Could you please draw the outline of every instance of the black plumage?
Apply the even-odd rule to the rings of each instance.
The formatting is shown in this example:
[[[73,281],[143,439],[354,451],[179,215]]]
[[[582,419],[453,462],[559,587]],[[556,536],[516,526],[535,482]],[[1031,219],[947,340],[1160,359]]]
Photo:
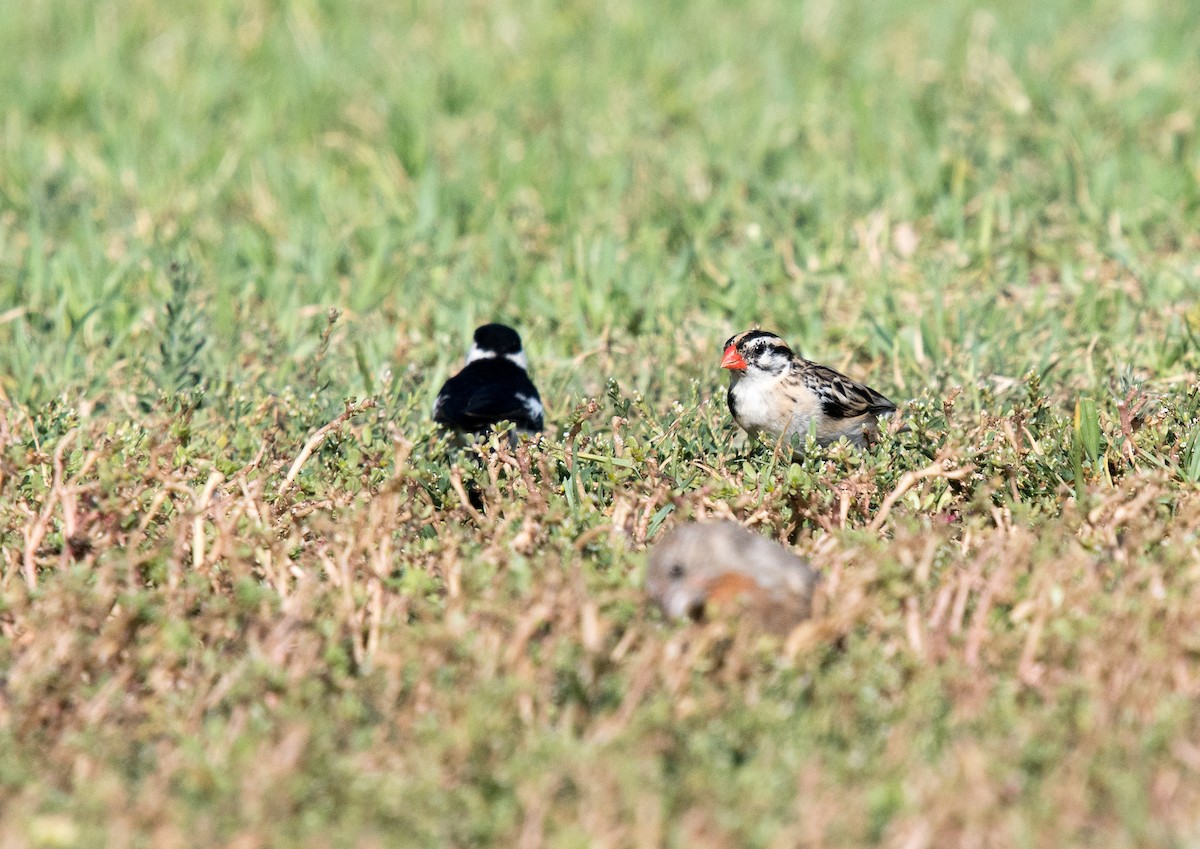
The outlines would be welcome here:
[[[543,408],[538,391],[526,372],[524,355],[519,335],[513,329],[501,324],[489,324],[476,329],[467,365],[443,385],[434,404],[433,419],[442,425],[466,433],[481,434],[500,422],[511,421],[518,430],[532,433],[543,429]]]

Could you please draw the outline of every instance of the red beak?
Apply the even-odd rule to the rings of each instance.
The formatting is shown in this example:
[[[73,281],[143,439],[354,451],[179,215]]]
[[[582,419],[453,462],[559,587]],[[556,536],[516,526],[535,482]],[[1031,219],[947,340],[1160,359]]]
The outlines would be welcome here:
[[[746,362],[735,346],[731,344],[725,349],[723,358],[720,366],[725,369],[738,370],[744,370],[748,367]]]

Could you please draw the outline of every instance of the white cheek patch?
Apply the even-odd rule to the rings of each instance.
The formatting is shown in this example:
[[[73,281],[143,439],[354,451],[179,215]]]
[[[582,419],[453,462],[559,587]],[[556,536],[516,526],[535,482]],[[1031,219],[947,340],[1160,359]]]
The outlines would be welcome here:
[[[789,365],[789,359],[784,355],[773,352],[769,352],[764,354],[760,360],[761,367],[765,370],[773,374],[780,374]]]

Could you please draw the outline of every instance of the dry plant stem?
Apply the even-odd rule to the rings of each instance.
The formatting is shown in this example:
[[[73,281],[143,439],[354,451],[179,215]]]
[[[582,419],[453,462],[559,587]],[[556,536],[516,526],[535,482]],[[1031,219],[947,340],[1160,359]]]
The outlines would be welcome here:
[[[516,450],[516,460],[519,473],[526,488],[526,497],[534,509],[540,513],[546,509],[547,503],[533,477],[528,444],[522,442]]]
[[[608,718],[596,724],[589,736],[589,741],[596,745],[602,745],[618,736],[628,725],[640,705],[654,684],[659,681],[663,671],[671,668],[674,658],[667,657],[679,647],[673,642],[661,649],[653,644],[646,645],[630,660],[631,679],[618,709]]]
[[[540,625],[552,616],[553,610],[548,604],[540,603],[533,607],[519,620],[508,648],[505,653],[505,662],[511,664],[524,652],[527,644]]]
[[[59,503],[68,500],[67,490],[64,486],[64,455],[68,447],[78,436],[79,428],[73,428],[61,437],[55,448],[53,456],[53,476],[50,490],[36,518],[24,530],[23,563],[23,573],[28,589],[36,589],[37,583],[36,551],[49,530],[55,506]],[[76,481],[86,474],[98,457],[98,452],[92,451],[84,460],[74,479]],[[74,525],[74,516],[64,520]]]
[[[1012,558],[1004,551],[995,570],[982,591],[978,600],[969,626],[964,654],[966,664],[970,668],[977,668],[983,643],[988,634],[987,617],[996,594],[1012,570]]]
[[[884,523],[897,501],[901,498],[920,481],[924,479],[938,477],[950,480],[960,480],[974,472],[976,466],[970,465],[951,470],[946,469],[943,462],[938,461],[925,468],[914,472],[910,471],[905,473],[891,493],[886,497],[877,514],[868,526],[870,530],[877,531]]]
[[[231,486],[236,481],[244,481],[250,473],[259,467],[268,449],[269,440],[263,439],[257,452],[254,458],[244,466],[234,473],[230,482]]]
[[[972,588],[978,584],[982,577],[986,558],[985,554],[976,557],[969,570],[959,572],[957,587],[949,623],[949,633],[956,636],[962,632],[964,619]]]
[[[312,433],[307,440],[290,468],[288,473],[278,490],[278,495],[282,496],[290,487],[304,464],[312,453],[324,440],[330,432],[339,427],[352,417],[377,406],[378,402],[373,398],[368,398],[356,404],[348,406],[346,410],[328,423]]]
[[[905,613],[906,633],[913,653],[924,660],[925,655],[923,636],[917,599],[911,596],[904,600]]]
[[[482,524],[484,521],[484,515],[473,506],[462,482],[462,471],[460,467],[456,465],[451,470],[449,474],[451,486],[458,498],[461,506],[477,523]]]
[[[266,527],[262,517],[262,511],[259,510],[255,497],[251,492],[245,479],[240,477],[236,482],[242,495],[243,501],[246,506],[247,511],[258,527],[262,529]],[[257,485],[256,490],[261,489]]]
[[[393,430],[393,475],[397,477],[401,476],[403,472],[408,465],[409,459],[415,446],[413,442],[397,432]]]
[[[585,408],[579,421],[571,427],[567,435],[566,444],[567,465],[570,472],[570,477],[574,482],[575,495],[578,504],[583,505],[587,503],[587,494],[577,472],[578,457],[576,456],[578,451],[577,440],[582,428],[583,422],[591,418],[599,409],[599,404],[594,400],[589,402]]]
[[[205,548],[203,528],[204,516],[211,502],[213,494],[218,486],[224,481],[224,477],[219,471],[213,471],[195,504],[192,529],[192,565],[194,570],[201,571],[205,562]]]
[[[1044,600],[1040,603],[1035,619],[1031,625],[1017,665],[1017,676],[1026,686],[1037,687],[1041,682],[1043,675],[1043,666],[1037,662],[1037,657],[1049,612],[1049,603]]]

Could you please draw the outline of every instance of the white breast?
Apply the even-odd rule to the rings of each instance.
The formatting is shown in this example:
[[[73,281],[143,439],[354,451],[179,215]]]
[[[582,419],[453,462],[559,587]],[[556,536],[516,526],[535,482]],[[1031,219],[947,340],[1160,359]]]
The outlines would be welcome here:
[[[797,433],[807,433],[812,412],[810,405],[799,403],[783,386],[784,377],[767,374],[734,374],[730,390],[734,399],[735,419],[740,426],[751,434],[762,433],[772,437],[784,435],[788,438]]]

